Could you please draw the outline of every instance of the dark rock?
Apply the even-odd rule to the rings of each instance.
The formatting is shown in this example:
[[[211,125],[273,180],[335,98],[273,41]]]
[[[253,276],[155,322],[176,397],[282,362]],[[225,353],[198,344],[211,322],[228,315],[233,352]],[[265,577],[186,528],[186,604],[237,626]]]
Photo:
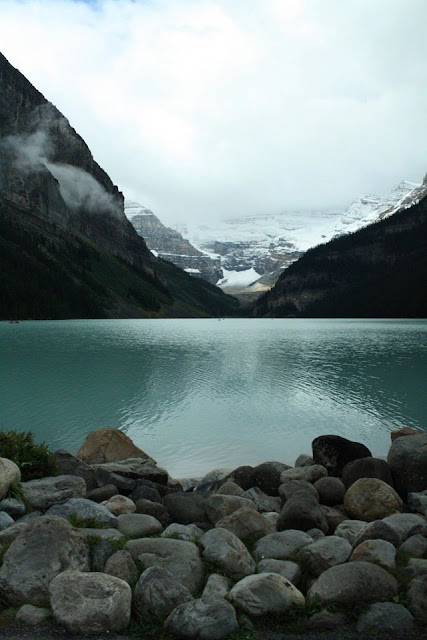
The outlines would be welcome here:
[[[355,482],[359,479],[364,478],[376,478],[382,480],[394,488],[390,467],[386,461],[378,458],[367,457],[355,460],[347,464],[342,471],[342,480],[347,490],[354,482]]]
[[[175,578],[175,576],[166,569],[161,567],[153,566],[144,571],[140,577],[134,592],[133,602],[136,612],[142,617],[146,619],[164,620],[177,606],[187,602],[193,601],[193,597],[189,590]]]
[[[16,519],[22,517],[26,513],[26,509],[25,505],[18,500],[13,498],[6,498],[0,501],[0,512],[4,512],[10,515],[11,517]]]
[[[91,547],[91,567],[93,571],[99,572],[103,572],[106,563],[108,559],[112,556],[114,552],[114,548],[110,541],[106,540],[100,540]]]
[[[295,464],[295,468],[309,466],[316,464],[311,456],[310,456],[306,454],[302,454],[296,459]]]
[[[53,454],[58,466],[58,475],[74,475],[83,478],[86,483],[87,491],[94,489],[98,486],[96,475],[96,471],[88,464],[80,460],[70,452],[63,449],[61,449],[54,452]]]
[[[310,618],[307,624],[307,628],[311,630],[318,631],[328,630],[346,626],[348,623],[348,619],[344,612],[335,612],[324,609],[314,614]]]
[[[290,497],[299,492],[309,493],[314,496],[317,501],[319,501],[319,495],[317,490],[314,485],[307,481],[302,479],[287,479],[279,485],[279,495],[283,502],[286,502]]]
[[[166,495],[173,493],[180,493],[183,491],[181,483],[171,482],[173,483],[162,484],[147,478],[140,478],[135,481],[135,491],[140,487],[149,487],[156,490],[162,499]]]
[[[126,496],[130,494],[134,490],[136,485],[135,480],[128,478],[101,468],[96,468],[96,478],[99,486],[112,485],[116,486],[120,493]]]
[[[152,502],[162,503],[162,498],[159,493],[156,489],[150,486],[146,485],[138,485],[134,490],[129,496],[134,502],[142,499],[149,500]]]
[[[281,483],[280,477],[282,471],[291,468],[287,465],[283,465],[282,463],[272,462],[266,462],[259,465],[254,468],[250,480],[251,486],[260,488],[265,494],[272,496],[278,496],[278,490]]]
[[[324,505],[320,505],[326,519],[327,524],[328,528],[326,532],[328,536],[329,535],[333,535],[338,526],[348,518],[343,507],[342,510]]]
[[[150,515],[154,517],[165,527],[172,523],[172,519],[168,511],[165,506],[159,503],[150,501],[143,499],[136,501],[136,513],[137,513]]]
[[[413,435],[417,435],[422,432],[419,430],[409,427],[402,427],[401,429],[395,430],[391,432],[391,439],[393,443],[397,438]]]
[[[138,570],[134,561],[130,553],[124,550],[118,550],[109,557],[106,562],[104,568],[103,573],[117,577],[123,580],[129,584],[132,589],[134,587],[138,579]]]
[[[401,539],[398,533],[394,530],[391,527],[381,520],[377,520],[368,524],[364,530],[356,537],[353,543],[354,548],[366,540],[374,540],[379,539],[384,540],[390,543],[396,548],[400,545]]]
[[[205,498],[195,493],[173,493],[164,497],[163,504],[169,513],[173,522],[181,524],[187,524],[207,522],[208,520],[205,507]]]
[[[317,480],[314,484],[314,486],[318,493],[320,503],[327,506],[335,506],[343,503],[345,492],[345,487],[343,483],[339,478],[331,477],[324,477]]]
[[[367,631],[371,634],[375,632],[386,633],[391,634],[393,638],[399,633],[404,635],[415,630],[414,618],[408,610],[403,605],[390,602],[379,602],[372,605],[358,618],[357,625],[357,632],[362,632]]]
[[[426,623],[427,621],[427,608],[426,604],[427,600],[427,574],[416,577],[416,578],[411,581],[408,592],[409,604],[409,609],[416,619],[421,622]]]
[[[420,433],[420,434],[397,438],[393,443],[389,451],[387,460],[392,472],[395,488],[405,502],[409,492],[421,492],[427,489],[427,433]]]
[[[354,460],[367,457],[372,455],[368,448],[364,445],[335,435],[323,435],[313,440],[312,444],[313,454],[313,458],[316,464],[320,464],[327,468],[329,475],[336,476],[340,476],[345,465]]]
[[[280,514],[277,526],[279,531],[290,529],[305,531],[313,528],[317,528],[324,532],[328,531],[328,527],[325,516],[316,499],[310,494],[301,492],[291,496],[284,506]]]
[[[100,503],[107,500],[113,496],[119,494],[117,487],[114,485],[110,484],[100,487],[98,487],[87,492],[86,498],[95,502]]]
[[[174,609],[165,622],[165,630],[169,633],[178,637],[197,640],[220,640],[227,637],[238,629],[238,624],[235,611],[232,605],[225,600],[221,598],[206,602],[200,599],[180,605]]]
[[[231,473],[229,477],[245,491],[253,487],[251,483],[252,479],[252,475],[254,468],[251,466],[241,466],[236,469]]]

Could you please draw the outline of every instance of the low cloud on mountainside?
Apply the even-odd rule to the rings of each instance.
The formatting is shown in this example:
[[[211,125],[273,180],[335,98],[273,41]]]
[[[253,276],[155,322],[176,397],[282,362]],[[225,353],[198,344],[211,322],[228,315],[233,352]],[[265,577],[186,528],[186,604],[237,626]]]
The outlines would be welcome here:
[[[167,225],[179,219],[200,221],[242,214],[274,213],[289,208],[319,208],[344,206],[366,193],[385,194],[403,178],[419,183],[425,171],[427,92],[426,41],[427,3],[423,0],[231,0],[98,0],[88,3],[66,0],[0,0],[0,39],[3,53],[49,100],[53,101],[87,142],[98,162],[127,196],[152,208]]]

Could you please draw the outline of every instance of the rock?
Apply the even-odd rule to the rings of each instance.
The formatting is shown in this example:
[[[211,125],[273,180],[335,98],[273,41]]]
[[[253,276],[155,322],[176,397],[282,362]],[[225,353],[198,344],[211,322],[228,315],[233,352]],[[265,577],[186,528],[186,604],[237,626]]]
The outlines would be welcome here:
[[[61,504],[72,498],[83,498],[86,494],[86,485],[84,479],[79,477],[68,475],[42,478],[21,483],[21,487],[24,498],[29,505],[34,510],[40,510],[44,511],[55,505]]]
[[[341,523],[347,520],[348,516],[345,512],[344,508],[342,508],[342,511],[337,508],[332,507],[324,505],[321,505],[321,509],[325,517],[327,525],[327,535],[334,535],[337,528]]]
[[[173,523],[166,528],[161,534],[161,537],[171,537],[182,540],[198,543],[204,532],[202,529],[193,524],[188,525],[184,525],[176,523]]]
[[[89,546],[81,534],[63,519],[51,516],[44,516],[27,523],[24,531],[11,545],[4,555],[3,563],[0,569],[0,590],[11,604],[15,605],[30,601],[36,604],[43,604],[48,596],[49,583],[58,573],[68,570],[80,570],[85,571],[89,569]]]
[[[114,551],[113,545],[111,540],[107,540],[100,538],[96,543],[91,546],[91,569],[96,572],[103,572],[106,564],[107,560],[113,555]]]
[[[396,438],[389,451],[387,459],[389,465],[392,473],[396,490],[404,501],[409,493],[423,491],[427,489],[427,433],[418,433],[420,434]]]
[[[334,535],[340,537],[342,537],[349,541],[352,545],[357,537],[364,531],[368,524],[367,522],[358,520],[345,520],[337,526]]]
[[[135,457],[113,462],[109,462],[93,465],[95,469],[109,472],[115,481],[111,482],[120,488],[119,484],[117,484],[116,475],[122,476],[125,478],[133,480],[140,479],[148,479],[160,484],[167,484],[168,480],[168,475],[167,471],[155,465],[150,459],[139,457]],[[134,490],[133,485],[131,490]]]
[[[294,466],[295,467],[303,467],[308,466],[316,464],[315,463],[312,457],[306,454],[301,454],[296,460]]]
[[[342,480],[347,490],[353,483],[362,478],[376,478],[381,480],[392,487],[393,487],[393,481],[390,468],[386,461],[378,458],[368,457],[355,460],[349,463],[343,468],[342,475]]]
[[[314,541],[316,541],[325,537],[325,534],[321,531],[318,529],[314,529],[316,528],[312,529],[311,529],[306,532],[313,540]]]
[[[141,617],[146,619],[165,620],[172,611],[178,606],[188,602],[193,601],[193,597],[188,588],[181,584],[171,572],[164,568],[154,566],[145,570],[141,575],[134,591],[133,601],[133,605],[136,611]]]
[[[105,540],[109,542],[116,542],[123,539],[124,535],[116,529],[108,528],[86,527],[82,527],[84,528],[79,528],[79,530],[83,536],[87,539]]]
[[[300,492],[291,496],[284,505],[280,514],[277,526],[279,531],[287,529],[295,529],[305,531],[312,528],[317,528],[327,533],[328,527],[325,516],[316,499],[311,494]]]
[[[319,496],[319,502],[324,505],[331,506],[342,504],[344,499],[345,491],[345,486],[341,479],[334,477],[323,477],[314,482],[314,487],[317,491]]]
[[[230,480],[226,482],[215,492],[224,495],[231,495],[242,496],[244,492],[244,490],[236,483]]]
[[[132,493],[135,493],[144,487],[147,488],[154,489],[160,497],[162,499],[167,495],[174,493],[182,493],[182,489],[175,484],[175,481],[168,479],[168,483],[160,483],[156,481],[152,480],[148,478],[140,478],[135,480],[135,486]]]
[[[314,485],[307,481],[302,479],[287,479],[279,485],[279,490],[278,488],[279,495],[283,502],[287,502],[291,496],[297,493],[302,492],[311,494],[318,502],[319,500],[319,495],[317,490]]]
[[[9,527],[15,523],[14,519],[7,513],[3,511],[0,511],[0,531],[2,531],[8,527]]]
[[[89,491],[87,491],[86,498],[98,503],[101,503],[108,500],[119,493],[117,487],[111,484],[108,484],[101,487],[98,487]]]
[[[394,569],[396,565],[395,563],[396,551],[395,547],[389,542],[377,539],[379,540],[367,540],[356,546],[350,558],[350,561],[355,561],[370,562],[378,565],[386,569]]]
[[[277,496],[279,486],[281,483],[281,473],[291,467],[277,462],[265,462],[255,467],[252,472],[250,483],[252,487],[259,487],[265,494],[272,496]]]
[[[97,481],[100,487],[111,485],[115,486],[118,490],[120,494],[128,495],[134,491],[136,487],[136,480],[129,478],[123,476],[117,473],[113,473],[103,468],[96,468],[96,475]]]
[[[0,457],[0,498],[3,498],[8,492],[11,485],[15,484],[19,484],[21,480],[21,473],[19,468],[13,461],[6,458]]]
[[[257,560],[270,559],[286,560],[295,557],[296,553],[305,546],[313,543],[311,536],[304,532],[297,530],[288,530],[267,535],[256,543],[254,551],[254,556]]]
[[[8,525],[4,530],[0,531],[0,544],[8,544],[12,542],[22,533],[27,529],[28,523],[19,521],[13,524]]]
[[[129,497],[135,502],[142,499],[149,500],[158,503],[162,503],[162,498],[159,492],[154,488],[150,486],[144,485],[138,485],[132,492]]]
[[[182,491],[186,492],[190,492],[194,490],[199,482],[201,481],[201,477],[182,478],[174,479],[170,482],[176,483],[176,486],[180,487]]]
[[[322,435],[312,441],[313,458],[316,463],[326,467],[330,476],[340,476],[345,465],[354,460],[371,456],[371,453],[367,447],[360,443],[348,440],[339,436],[333,435]]]
[[[89,526],[106,526],[114,528],[117,526],[117,518],[104,506],[84,498],[73,498],[64,503],[52,506],[46,514],[59,517],[69,520],[75,518],[80,522],[85,523]]]
[[[26,509],[25,505],[18,500],[13,498],[8,498],[0,501],[0,512],[5,512],[14,518],[18,518],[22,517],[25,513]]]
[[[403,503],[401,499],[394,489],[384,482],[376,478],[362,478],[353,483],[344,496],[344,506],[349,515],[356,519],[365,520],[369,522],[389,516],[402,511]]]
[[[410,577],[411,579],[420,576],[427,574],[427,559],[413,558],[409,558],[407,565],[404,570],[405,575]]]
[[[290,582],[277,573],[262,573],[260,574],[252,575],[242,579],[231,589],[229,596],[230,601],[235,604],[246,613],[251,616],[260,616],[268,614],[285,614],[293,605],[302,606],[305,604],[305,599],[302,593]]]
[[[229,577],[234,580],[238,580],[255,572],[255,563],[245,546],[238,537],[226,529],[216,528],[205,533],[200,542],[203,552],[204,559],[212,563],[218,567]]]
[[[411,435],[418,435],[423,432],[419,430],[409,427],[403,427],[397,430],[393,430],[391,433],[391,439],[393,443],[397,438],[398,438]]]
[[[368,524],[353,540],[353,547],[355,547],[366,540],[375,540],[377,539],[384,540],[390,543],[395,547],[399,547],[401,540],[399,534],[382,520],[377,520]]]
[[[265,512],[264,511],[263,516],[271,522],[274,527],[274,531],[277,531],[277,525],[280,513],[276,512]]]
[[[273,559],[264,559],[259,562],[257,566],[257,573],[276,573],[280,575],[296,586],[298,586],[302,576],[301,568],[296,562]]]
[[[95,470],[91,466],[80,460],[70,452],[62,449],[54,452],[53,455],[56,461],[58,468],[57,475],[71,475],[80,477],[84,479],[88,491],[94,490],[98,487],[98,483]]]
[[[348,619],[344,612],[329,611],[328,609],[323,609],[323,610],[311,616],[307,623],[307,628],[316,632],[321,631],[334,629],[338,627],[344,627],[348,625]]]
[[[238,624],[234,608],[225,600],[217,599],[210,601],[205,601],[201,599],[178,606],[175,608],[165,622],[165,631],[181,638],[185,638],[201,640],[219,640],[225,638],[238,629]]]
[[[416,620],[423,623],[427,623],[427,608],[426,604],[427,600],[427,573],[418,577],[417,577],[411,581],[408,592],[408,598],[409,602],[408,607]]]
[[[352,547],[350,543],[342,537],[332,536],[327,536],[302,548],[299,552],[297,558],[299,564],[311,575],[317,577],[322,573],[331,567],[346,562],[350,556],[352,551]]]
[[[189,589],[193,596],[201,591],[204,581],[204,567],[197,547],[194,543],[185,541],[166,538],[144,538],[128,541],[124,548],[131,553],[134,559],[138,558],[144,568],[155,566],[169,570],[175,577],[180,582]]]
[[[175,493],[164,496],[163,503],[164,507],[166,508],[173,522],[181,524],[187,524],[207,522],[208,518],[206,512],[206,501],[203,496],[193,493],[189,494],[181,493]]]
[[[328,474],[327,469],[323,466],[317,464],[288,469],[282,472],[281,477],[281,484],[289,480],[303,480],[310,483],[314,483],[321,478],[326,477]]]
[[[116,577],[96,572],[88,573],[73,571],[67,571],[56,576],[50,584],[50,601],[54,619],[71,633],[98,634],[124,631],[129,625],[131,613],[132,592],[129,585],[124,581]]]
[[[269,496],[262,491],[259,487],[252,487],[243,493],[242,497],[249,499],[253,501],[257,510],[261,513],[270,512],[280,512],[282,505],[281,501],[279,497]]]
[[[425,526],[426,522],[425,518],[416,514],[405,513],[403,514],[395,514],[382,519],[385,524],[386,524],[398,534],[401,542],[404,542],[411,533],[412,535],[412,531],[417,525]]]
[[[132,513],[128,514],[124,514],[117,517],[117,528],[123,535],[132,538],[143,538],[149,536],[158,534],[163,531],[163,527],[157,519],[149,515]]]
[[[91,465],[124,460],[130,458],[141,458],[149,461],[155,465],[155,461],[133,443],[131,439],[124,433],[118,429],[106,428],[100,428],[89,433],[86,437],[77,454],[79,459]]]
[[[223,518],[216,523],[216,527],[220,527],[228,530],[242,540],[249,538],[260,538],[276,531],[275,526],[265,517],[253,509],[244,507]]]
[[[199,495],[206,496],[215,490],[217,486],[224,478],[228,477],[230,473],[230,469],[216,469],[207,473],[198,483],[194,491]]]
[[[399,548],[400,550],[410,554],[412,556],[418,558],[427,558],[427,538],[419,534],[414,535],[409,537]]]
[[[51,616],[51,613],[49,609],[33,606],[34,605],[25,604],[17,611],[15,620],[19,624],[30,626],[34,626],[45,623]]]
[[[318,602],[325,605],[334,604],[346,606],[358,605],[375,602],[386,599],[391,599],[398,593],[398,583],[387,571],[373,564],[365,562],[352,562],[334,566],[324,572],[307,592],[307,603]]]
[[[226,577],[219,574],[211,574],[208,579],[206,583],[205,587],[203,591],[202,598],[205,602],[220,598],[225,598],[228,594],[231,588],[232,584],[231,580]]]
[[[427,490],[420,492],[412,492],[408,494],[408,504],[411,509],[427,516]],[[2,508],[2,503],[0,503],[0,511]]]
[[[242,466],[232,471],[229,477],[236,483],[245,491],[252,487],[251,482],[253,470],[253,466]]]
[[[375,632],[392,634],[392,637],[398,633],[404,636],[408,633],[415,631],[415,625],[413,616],[403,605],[390,602],[379,602],[372,605],[363,613],[359,617],[357,621],[357,631],[360,633],[367,631],[371,634]]]
[[[125,514],[131,514],[135,512],[136,506],[134,502],[130,499],[124,496],[120,495],[116,495],[102,503],[113,515],[118,516]]]
[[[207,517],[212,524],[215,524],[223,518],[229,515],[235,511],[243,507],[249,508],[253,508],[254,506],[253,502],[247,499],[237,496],[213,494],[207,498],[205,505]]]
[[[136,501],[136,513],[140,513],[150,515],[156,518],[162,525],[162,526],[166,527],[172,522],[172,518],[166,508],[162,504],[143,499]]]

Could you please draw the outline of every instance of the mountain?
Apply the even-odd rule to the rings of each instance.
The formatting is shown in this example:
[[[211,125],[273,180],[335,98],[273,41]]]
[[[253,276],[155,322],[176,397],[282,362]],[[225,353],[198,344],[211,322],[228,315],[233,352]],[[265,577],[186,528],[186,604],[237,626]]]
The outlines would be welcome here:
[[[202,278],[212,284],[216,284],[223,276],[220,259],[215,259],[192,246],[190,242],[182,237],[180,233],[173,229],[166,227],[152,211],[137,203],[125,200],[125,213],[139,235],[143,237],[148,247],[153,254],[174,264],[193,276]]]
[[[235,308],[237,302],[208,283],[195,280],[177,268],[155,258],[124,215],[124,196],[94,159],[87,145],[62,114],[17,70],[0,53],[0,318],[144,317],[225,315]]]
[[[377,221],[353,233],[341,236],[307,251],[300,259],[283,272],[273,289],[259,298],[254,308],[254,316],[262,317],[427,317],[427,176],[422,185],[414,188],[395,205],[382,212]]]

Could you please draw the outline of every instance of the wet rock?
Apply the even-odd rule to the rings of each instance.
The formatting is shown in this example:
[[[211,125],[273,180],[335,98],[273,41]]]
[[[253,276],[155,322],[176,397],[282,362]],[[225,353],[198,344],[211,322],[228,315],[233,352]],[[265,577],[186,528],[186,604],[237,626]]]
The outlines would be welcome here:
[[[415,624],[413,616],[403,605],[390,602],[378,602],[370,606],[364,613],[359,616],[357,623],[357,631],[360,633],[367,631],[371,634],[375,632],[392,634],[393,637],[397,633],[407,635],[415,630]]]
[[[21,487],[24,498],[32,510],[40,510],[44,511],[55,505],[61,504],[73,498],[83,498],[86,494],[86,485],[84,479],[79,477],[68,475],[61,475],[63,476],[48,477],[21,483]]]
[[[346,488],[347,489],[358,480],[362,478],[376,478],[381,480],[392,487],[393,487],[393,481],[390,467],[386,461],[378,458],[367,457],[356,460],[349,463],[343,468],[342,475],[342,480]]]
[[[181,584],[171,572],[164,568],[154,566],[145,570],[141,575],[139,579],[134,592],[133,601],[134,608],[141,617],[147,619],[165,620],[172,611],[178,606],[187,602],[193,601],[193,597],[188,588]]]
[[[282,503],[279,497],[270,496],[266,494],[258,487],[252,487],[243,493],[242,497],[252,500],[255,505],[255,507],[260,513],[271,512],[277,512],[279,513],[282,507]]]
[[[203,536],[200,542],[203,550],[203,557],[223,571],[227,576],[234,580],[238,580],[250,574],[254,573],[256,565],[245,546],[238,537],[226,529],[217,528],[209,531]]]
[[[328,530],[328,527],[325,516],[316,499],[311,494],[299,492],[293,495],[288,499],[281,511],[278,522],[278,530],[293,529],[307,531],[308,529],[317,528],[325,532]]]
[[[358,545],[354,550],[349,561],[355,561],[370,562],[378,565],[386,569],[394,569],[396,565],[395,566],[396,549],[392,544],[384,540],[366,540]]]
[[[154,460],[132,442],[132,440],[124,433],[118,429],[104,428],[100,428],[89,433],[85,439],[76,456],[82,461],[90,465],[124,460],[128,458],[142,458],[150,461],[155,464]]]
[[[319,496],[319,502],[324,505],[331,506],[342,504],[344,499],[345,489],[343,482],[339,478],[333,477],[322,477],[314,483],[314,487],[317,491]]]
[[[344,506],[346,510],[353,518],[370,522],[375,520],[384,518],[393,514],[402,512],[403,507],[403,503],[401,499],[394,489],[384,482],[376,478],[362,478],[353,483],[344,496]]]
[[[149,515],[143,514],[130,513],[121,515],[117,519],[117,528],[124,536],[132,538],[141,538],[161,533],[163,531],[163,527],[157,519]]]
[[[135,563],[130,553],[125,550],[118,550],[109,557],[106,561],[103,570],[104,573],[120,578],[129,584],[132,589],[135,585],[138,578],[138,571]]]
[[[277,573],[298,587],[300,581],[302,576],[302,572],[300,567],[296,562],[273,559],[264,559],[259,562],[257,566],[257,573]]]
[[[189,494],[181,493],[175,493],[164,496],[163,503],[164,507],[166,508],[173,522],[181,524],[188,524],[206,522],[208,521],[206,510],[206,501],[203,496],[193,493]]]
[[[62,504],[55,505],[50,508],[46,514],[59,517],[69,520],[75,517],[80,523],[87,523],[92,526],[107,526],[113,528],[117,526],[117,518],[104,506],[84,498],[73,498]]]
[[[427,489],[427,433],[418,433],[420,434],[401,437],[397,438],[392,444],[388,454],[387,461],[390,467],[393,477],[396,490],[404,501],[407,499],[408,493],[423,491]]]
[[[345,465],[354,460],[361,458],[370,457],[371,453],[367,447],[360,443],[348,440],[339,436],[333,435],[322,435],[312,441],[313,458],[316,463],[326,467],[330,476],[340,476]]]
[[[346,562],[350,556],[352,549],[351,544],[343,538],[335,536],[327,536],[302,548],[299,552],[297,558],[299,564],[311,575],[317,577],[322,573],[331,567]]]
[[[178,606],[175,608],[165,622],[165,629],[167,633],[183,638],[206,640],[219,640],[225,638],[238,629],[238,624],[234,608],[225,600],[217,599],[210,601],[205,601],[201,599]]]
[[[254,551],[254,556],[257,560],[272,559],[284,560],[293,558],[299,550],[313,542],[311,536],[304,532],[297,530],[288,530],[267,535],[256,543]]]
[[[253,509],[244,507],[235,511],[229,515],[223,518],[216,523],[216,527],[220,527],[228,530],[242,540],[255,537],[263,537],[276,531],[275,526],[265,517]]]
[[[242,579],[231,589],[229,596],[230,601],[236,605],[246,613],[251,616],[259,616],[276,613],[281,614],[285,613],[293,606],[304,606],[305,599],[302,593],[290,582],[277,573],[259,573],[261,574],[252,575]]]
[[[3,498],[8,492],[11,485],[20,483],[21,479],[21,473],[19,467],[12,461],[6,458],[0,457],[0,498]]]
[[[247,499],[237,496],[213,494],[208,497],[205,504],[206,508],[206,512],[209,520],[212,524],[215,524],[223,518],[229,515],[235,511],[243,507],[249,508],[253,508],[254,506],[253,502]]]

